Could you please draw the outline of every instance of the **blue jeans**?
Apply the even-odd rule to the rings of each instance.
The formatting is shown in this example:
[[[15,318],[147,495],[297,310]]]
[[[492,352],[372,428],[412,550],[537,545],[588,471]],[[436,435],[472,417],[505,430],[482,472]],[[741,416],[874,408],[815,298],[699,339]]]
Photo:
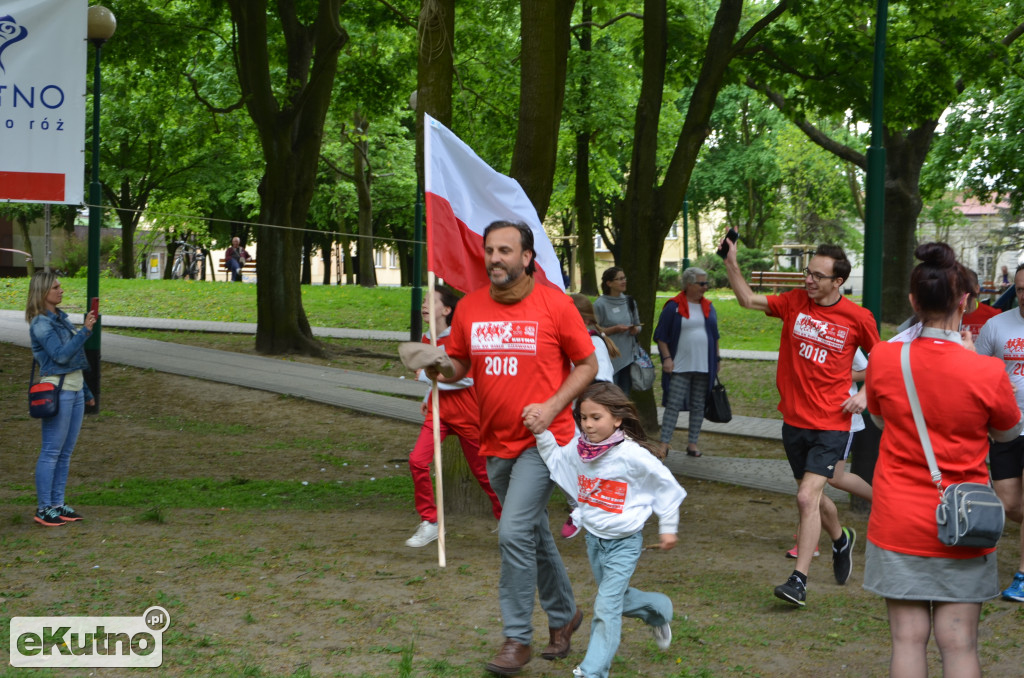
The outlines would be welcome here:
[[[64,504],[64,494],[68,475],[71,456],[78,438],[84,415],[85,400],[83,391],[73,391],[61,390],[58,414],[53,417],[42,419],[42,444],[35,471],[37,502],[39,510]]]
[[[622,616],[637,618],[654,627],[662,626],[671,620],[674,611],[671,601],[665,594],[645,592],[629,586],[629,582],[638,562],[642,549],[642,532],[620,539],[602,539],[587,532],[586,539],[588,556],[598,588],[591,625],[591,633],[586,654],[579,666],[586,678],[606,678],[621,639]]]
[[[487,471],[491,486],[501,501],[502,511],[499,527],[499,547],[501,558],[499,586],[499,600],[503,621],[503,636],[527,645],[531,643],[533,630],[532,623],[535,589],[539,594],[541,607],[547,613],[550,628],[562,628],[571,621],[576,611],[574,596],[568,576],[550,530],[547,507],[554,485],[547,468],[536,448],[532,446],[513,460],[487,456]]]
[[[232,281],[237,282],[242,282],[242,266],[238,259],[228,258],[226,262],[226,268],[231,272]]]

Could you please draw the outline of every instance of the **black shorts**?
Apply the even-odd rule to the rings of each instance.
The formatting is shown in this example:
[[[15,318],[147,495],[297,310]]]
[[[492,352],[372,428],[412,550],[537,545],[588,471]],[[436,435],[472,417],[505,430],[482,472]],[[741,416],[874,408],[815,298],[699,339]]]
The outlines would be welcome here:
[[[849,431],[824,431],[799,428],[784,423],[782,429],[782,440],[794,477],[798,480],[802,478],[805,472],[810,472],[832,479],[836,464],[843,459],[851,436]]]
[[[1024,474],[1024,436],[1019,436],[1006,443],[992,442],[990,446],[990,471],[993,480],[1020,479]]]

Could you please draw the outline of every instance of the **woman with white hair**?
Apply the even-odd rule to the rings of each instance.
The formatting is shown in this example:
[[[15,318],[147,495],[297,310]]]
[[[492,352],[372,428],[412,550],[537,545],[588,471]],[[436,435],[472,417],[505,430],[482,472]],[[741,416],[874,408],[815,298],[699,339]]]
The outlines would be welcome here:
[[[704,416],[705,405],[719,368],[719,336],[716,311],[705,295],[708,286],[707,273],[700,268],[690,267],[682,273],[682,291],[666,303],[661,313],[654,333],[662,363],[663,412],[660,449],[662,459],[667,455],[680,410],[689,410],[689,422],[687,454],[694,457],[701,457],[697,443]]]

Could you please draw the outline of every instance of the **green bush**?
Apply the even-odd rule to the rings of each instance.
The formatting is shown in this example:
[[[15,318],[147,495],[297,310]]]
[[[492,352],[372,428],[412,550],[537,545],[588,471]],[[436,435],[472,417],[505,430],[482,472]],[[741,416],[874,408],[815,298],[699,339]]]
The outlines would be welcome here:
[[[678,291],[681,287],[681,271],[671,268],[662,268],[659,273],[658,282],[658,291]]]
[[[63,257],[54,260],[52,264],[53,268],[63,271],[67,277],[76,277],[81,270],[84,278],[87,262],[87,243],[73,235],[69,235],[65,240],[63,250]]]

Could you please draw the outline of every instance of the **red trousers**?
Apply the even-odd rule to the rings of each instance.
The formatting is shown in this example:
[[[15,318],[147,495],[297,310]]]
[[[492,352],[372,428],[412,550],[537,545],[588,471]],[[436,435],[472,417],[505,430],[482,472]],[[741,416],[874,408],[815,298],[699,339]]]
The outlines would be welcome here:
[[[425,420],[413,449],[409,457],[409,464],[414,486],[415,507],[422,520],[437,523],[437,511],[429,467],[434,458],[433,437],[433,416],[428,416]],[[490,485],[487,474],[485,458],[479,455],[479,443],[476,437],[471,437],[462,430],[458,430],[444,421],[440,421],[439,435],[442,442],[450,433],[455,433],[459,438],[465,458],[474,476],[491,501],[494,517],[500,520],[501,512],[500,501]]]

